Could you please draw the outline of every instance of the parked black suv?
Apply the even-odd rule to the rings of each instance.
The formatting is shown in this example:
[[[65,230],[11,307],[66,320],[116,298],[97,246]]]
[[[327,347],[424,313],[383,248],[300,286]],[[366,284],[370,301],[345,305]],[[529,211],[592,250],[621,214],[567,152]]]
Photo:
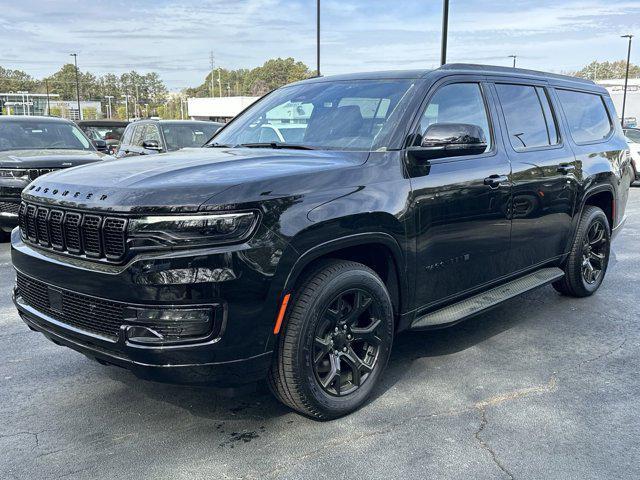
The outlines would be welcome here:
[[[116,153],[117,158],[176,151],[183,148],[194,148],[201,147],[224,125],[217,122],[181,120],[142,120],[129,124],[123,134],[120,145]]]
[[[23,194],[19,229],[12,233],[12,257],[17,273],[15,304],[29,327],[102,363],[127,367],[140,377],[177,382],[235,385],[266,378],[277,398],[306,415],[324,419],[347,414],[363,404],[384,371],[395,333],[403,330],[437,328],[460,321],[530,289],[550,283],[562,294],[579,297],[592,295],[604,280],[612,238],[623,226],[630,178],[629,152],[607,91],[587,80],[523,70],[467,65],[449,65],[433,71],[406,71],[317,78],[286,86],[267,95],[221,130],[206,148],[187,150],[154,158],[127,159],[55,173],[33,182]],[[296,143],[256,142],[264,125],[305,125],[303,140]]]
[[[0,116],[0,240],[18,225],[18,214],[21,192],[30,182],[42,175],[58,169],[99,161],[104,157],[97,152],[91,142],[73,122],[59,118],[31,116]]]

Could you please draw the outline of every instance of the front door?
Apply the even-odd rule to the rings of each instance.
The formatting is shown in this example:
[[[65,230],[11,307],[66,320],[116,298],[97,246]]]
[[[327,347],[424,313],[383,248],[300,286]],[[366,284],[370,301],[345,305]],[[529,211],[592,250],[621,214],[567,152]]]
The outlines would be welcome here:
[[[495,119],[497,114],[486,85],[479,81],[454,81],[438,86],[427,102],[421,117],[417,139],[421,138],[428,127],[436,123],[464,123],[481,127],[487,139],[487,149],[481,154],[431,160],[421,168],[410,173],[415,206],[417,210],[416,255],[416,304],[419,309],[425,309],[498,279],[512,272],[507,258],[510,247],[510,221],[508,214],[510,191],[510,163],[501,143],[496,141],[499,136]]]

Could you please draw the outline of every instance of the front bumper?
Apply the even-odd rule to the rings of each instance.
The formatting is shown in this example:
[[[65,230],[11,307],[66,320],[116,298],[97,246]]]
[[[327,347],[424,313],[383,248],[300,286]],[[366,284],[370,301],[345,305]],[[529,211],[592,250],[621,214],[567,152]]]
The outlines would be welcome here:
[[[223,328],[206,339],[178,344],[144,345],[127,340],[125,324],[116,336],[108,337],[65,320],[64,312],[40,307],[31,300],[27,303],[18,292],[13,301],[22,318],[29,327],[42,333],[56,343],[67,346],[101,362],[127,368],[140,378],[178,383],[236,386],[266,377],[271,362],[273,337],[272,330],[277,308],[278,297],[272,293],[274,275],[267,265],[273,245],[258,247],[246,244],[189,252],[167,252],[142,256],[121,267],[66,258],[23,243],[17,228],[12,234],[12,261],[19,274],[54,290],[93,298],[98,305],[102,300],[128,306],[159,307],[194,307],[217,304],[224,312]],[[228,276],[217,279],[202,272],[213,272],[225,268]],[[102,317],[98,312],[90,321],[99,322]],[[51,301],[50,291],[48,301],[45,287],[44,302]]]
[[[233,387],[262,379],[266,376],[271,362],[271,352],[267,352],[251,357],[231,361],[192,363],[167,363],[167,356],[160,351],[131,351],[131,346],[123,345],[117,350],[111,345],[104,345],[104,341],[69,327],[41,313],[21,302],[21,298],[14,295],[14,302],[23,321],[33,330],[41,333],[55,344],[68,347],[102,364],[118,366],[129,370],[139,378],[147,380],[180,384],[203,385],[213,385],[223,387]],[[129,350],[130,356],[118,350]]]

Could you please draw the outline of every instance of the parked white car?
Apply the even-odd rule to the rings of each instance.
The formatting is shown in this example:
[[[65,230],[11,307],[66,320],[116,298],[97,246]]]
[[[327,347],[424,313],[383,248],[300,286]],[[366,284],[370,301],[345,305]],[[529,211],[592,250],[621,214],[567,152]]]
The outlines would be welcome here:
[[[634,168],[635,176],[635,181],[640,181],[640,128],[625,128],[624,131],[631,152],[632,162]]]

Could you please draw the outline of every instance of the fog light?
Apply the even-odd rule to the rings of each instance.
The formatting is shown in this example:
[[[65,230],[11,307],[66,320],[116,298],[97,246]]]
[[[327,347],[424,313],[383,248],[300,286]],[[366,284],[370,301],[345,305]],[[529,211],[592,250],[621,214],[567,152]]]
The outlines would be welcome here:
[[[151,344],[179,342],[205,337],[211,333],[214,319],[214,313],[212,308],[199,308],[195,309],[187,308],[182,309],[160,308],[131,308],[127,315],[132,325],[127,330],[127,339],[133,342]]]

